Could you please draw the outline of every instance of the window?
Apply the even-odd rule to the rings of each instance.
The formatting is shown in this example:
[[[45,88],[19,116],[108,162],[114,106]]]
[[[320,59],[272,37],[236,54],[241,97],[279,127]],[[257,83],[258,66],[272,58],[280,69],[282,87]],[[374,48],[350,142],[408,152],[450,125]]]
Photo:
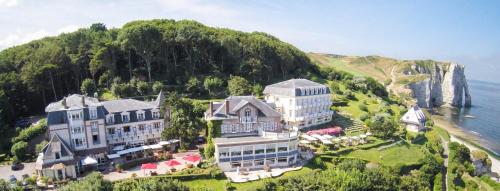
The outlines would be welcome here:
[[[94,135],[92,136],[93,144],[96,145],[100,144],[99,136],[98,135]]]
[[[90,123],[91,125],[91,131],[94,132],[98,132],[98,122],[96,121],[94,121]]]
[[[115,129],[113,128],[108,128],[108,134],[113,135],[115,134]]]
[[[234,168],[241,167],[241,162],[231,162],[231,168]]]
[[[223,149],[220,149],[219,154],[220,157],[229,157],[229,149],[227,148]]]
[[[139,121],[143,121],[145,119],[144,115],[145,116],[144,112],[138,112],[137,115],[137,117]]]
[[[78,147],[83,146],[83,139],[79,138],[75,139],[73,139],[75,147]]]
[[[256,166],[260,166],[264,165],[264,160],[260,159],[258,160],[254,160],[255,167]]]
[[[275,158],[267,158],[265,162],[267,165],[273,165],[275,162]]]
[[[266,153],[272,153],[276,152],[276,145],[274,144],[269,144],[267,145],[266,146]]]
[[[159,119],[160,117],[160,113],[157,111],[153,111],[152,114],[153,119]]]
[[[282,157],[278,158],[278,163],[287,163],[287,158],[285,157]]]
[[[73,134],[77,134],[82,133],[82,128],[79,126],[71,128],[73,129]]]
[[[57,152],[55,154],[55,159],[60,159],[60,154],[61,153]]]
[[[96,119],[97,117],[97,108],[95,107],[90,107],[89,110],[89,115],[90,119]]]
[[[126,133],[130,132],[130,126],[124,126],[123,129],[124,132]]]
[[[231,157],[237,156],[241,156],[241,148],[239,147],[234,147],[232,148],[231,149]]]
[[[154,125],[153,126],[155,130],[159,130],[157,129],[161,128],[161,123],[160,122],[156,122],[152,124]]]
[[[243,154],[246,155],[252,155],[253,153],[253,146],[245,146],[244,149]]]
[[[288,147],[287,143],[283,144],[279,144],[278,147],[278,152],[287,152],[288,151]]]
[[[139,127],[139,131],[144,131],[145,125],[143,124],[139,124],[138,127]]]
[[[111,114],[107,116],[106,119],[107,124],[113,124],[114,122],[114,116],[115,115]]]
[[[265,152],[265,145],[256,145],[255,148],[255,154],[264,154]]]
[[[129,115],[127,114],[122,114],[122,120],[124,123],[129,122]]]
[[[246,109],[245,112],[245,116],[248,120],[251,116],[251,110],[250,109]]]
[[[253,166],[253,162],[252,164],[253,161],[243,161],[243,167],[248,167]]]

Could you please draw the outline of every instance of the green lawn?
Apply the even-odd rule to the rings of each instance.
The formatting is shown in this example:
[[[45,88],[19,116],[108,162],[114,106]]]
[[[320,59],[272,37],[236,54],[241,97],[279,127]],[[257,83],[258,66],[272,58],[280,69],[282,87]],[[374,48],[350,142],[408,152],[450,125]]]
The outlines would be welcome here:
[[[397,164],[415,164],[421,159],[423,155],[419,146],[402,143],[401,144],[393,146],[389,148],[381,150],[377,150],[377,148],[366,150],[360,150],[354,151],[348,154],[347,153],[347,157],[359,158],[373,162],[374,162],[388,166],[393,166]]]
[[[227,179],[198,179],[196,180],[182,181],[182,183],[189,187],[192,190],[224,190]],[[261,184],[266,180],[260,180],[243,183],[231,183],[232,186],[236,188],[236,190],[241,191],[239,190],[246,191],[255,190],[255,188]],[[278,178],[299,175],[306,175],[312,172],[317,168],[310,164],[306,164],[302,169],[296,171],[286,172]]]

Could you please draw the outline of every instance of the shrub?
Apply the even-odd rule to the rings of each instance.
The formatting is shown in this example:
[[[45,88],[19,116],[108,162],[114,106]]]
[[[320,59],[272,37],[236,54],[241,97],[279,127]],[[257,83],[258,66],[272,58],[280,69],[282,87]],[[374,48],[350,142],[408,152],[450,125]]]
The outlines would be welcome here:
[[[358,107],[360,110],[368,112],[368,108],[367,105],[363,104],[360,104]]]
[[[27,155],[28,144],[27,142],[21,141],[16,143],[11,147],[11,154],[18,158],[17,159],[21,160],[25,159],[26,153]]]
[[[38,123],[20,131],[18,135],[12,139],[13,144],[14,143],[22,141],[28,142],[38,136],[41,135],[46,132],[47,128],[47,123],[46,119],[41,119]]]
[[[370,118],[370,116],[366,113],[364,113],[360,115],[360,120],[364,122]]]
[[[36,151],[36,153],[40,153],[45,146],[46,146],[48,142],[45,140],[43,140],[43,141],[36,145],[35,153]]]
[[[443,174],[439,173],[434,177],[434,180],[433,191],[442,191],[442,175]]]
[[[80,89],[82,93],[86,95],[90,96],[94,95],[92,94],[97,91],[97,88],[95,83],[92,79],[88,79],[88,78],[84,80],[83,81]]]

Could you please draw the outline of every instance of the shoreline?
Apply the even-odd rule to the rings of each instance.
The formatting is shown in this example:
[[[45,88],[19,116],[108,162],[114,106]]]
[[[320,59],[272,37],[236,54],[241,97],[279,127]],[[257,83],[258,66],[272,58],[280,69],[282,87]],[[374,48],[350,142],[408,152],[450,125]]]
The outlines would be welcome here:
[[[469,148],[470,151],[476,150],[480,150],[486,152],[492,163],[491,171],[500,174],[500,156],[496,153],[486,148],[479,144],[478,137],[467,133],[462,130],[455,125],[439,116],[433,115],[432,118],[436,125],[441,128],[447,131],[450,136],[450,141],[457,142],[464,145]]]

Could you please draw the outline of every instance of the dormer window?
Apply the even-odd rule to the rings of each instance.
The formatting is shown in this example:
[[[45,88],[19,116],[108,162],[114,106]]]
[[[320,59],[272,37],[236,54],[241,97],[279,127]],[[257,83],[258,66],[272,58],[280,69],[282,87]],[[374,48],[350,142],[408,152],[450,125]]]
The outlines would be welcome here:
[[[106,123],[109,124],[114,124],[114,116],[115,115],[111,114],[107,116],[106,119]]]
[[[245,118],[250,118],[251,116],[251,110],[250,109],[246,109],[245,112]]]
[[[153,111],[152,114],[153,119],[159,119],[160,118],[160,114],[159,111]]]
[[[89,115],[90,119],[97,119],[97,108],[95,107],[89,107]]]
[[[130,121],[129,114],[128,112],[125,112],[121,113],[121,115],[123,124],[124,123],[126,123]]]
[[[144,111],[137,111],[137,118],[140,122],[141,121],[145,120],[145,115]]]

